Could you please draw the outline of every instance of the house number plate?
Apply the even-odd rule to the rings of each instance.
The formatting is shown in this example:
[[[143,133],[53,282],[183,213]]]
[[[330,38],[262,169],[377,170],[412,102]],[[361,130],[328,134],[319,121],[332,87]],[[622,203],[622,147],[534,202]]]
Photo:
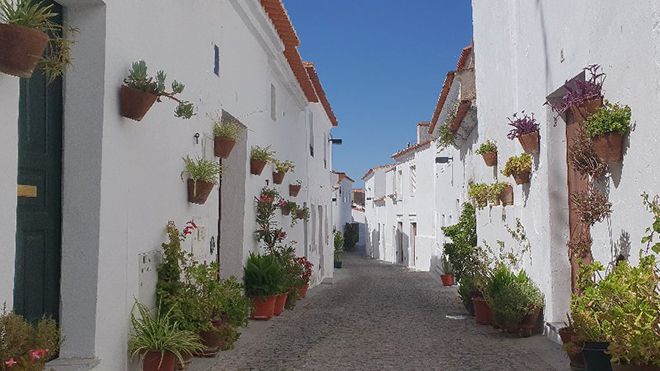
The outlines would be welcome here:
[[[23,185],[19,184],[18,186],[17,184],[17,196],[20,197],[28,197],[33,198],[37,197],[37,186],[29,185]]]

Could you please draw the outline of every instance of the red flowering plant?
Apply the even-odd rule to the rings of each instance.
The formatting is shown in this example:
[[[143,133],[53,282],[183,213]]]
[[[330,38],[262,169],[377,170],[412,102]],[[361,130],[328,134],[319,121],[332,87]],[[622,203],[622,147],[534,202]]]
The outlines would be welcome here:
[[[303,282],[303,286],[307,284],[309,284],[313,270],[314,265],[304,256],[296,258],[297,265],[298,263],[302,268],[303,266],[303,272],[301,276],[301,278]]]
[[[258,241],[263,243],[269,252],[273,252],[280,243],[287,237],[286,232],[279,228],[275,216],[275,212],[280,206],[282,201],[279,194],[275,189],[264,187],[259,196],[255,198],[256,202],[256,220],[258,228],[255,232]]]
[[[514,113],[511,118],[507,118],[509,121],[509,126],[513,127],[507,135],[507,138],[511,140],[518,138],[522,135],[531,133],[535,132],[539,130],[539,124],[537,123],[533,113],[530,115],[526,114],[524,110],[521,113],[521,117],[518,116],[518,113]]]
[[[25,371],[36,371],[43,370],[46,362],[56,357],[61,343],[61,338],[59,330],[55,321],[49,318],[43,318],[33,326],[21,316],[12,312],[8,312],[4,305],[0,315],[0,370]]]

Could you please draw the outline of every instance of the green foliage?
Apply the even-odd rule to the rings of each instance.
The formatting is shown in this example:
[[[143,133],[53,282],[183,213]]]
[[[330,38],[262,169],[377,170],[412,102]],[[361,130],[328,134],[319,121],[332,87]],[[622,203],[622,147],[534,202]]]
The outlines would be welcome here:
[[[34,370],[41,370],[44,363],[57,357],[62,340],[61,335],[56,322],[52,318],[44,317],[33,326],[21,316],[12,312],[8,312],[4,304],[0,311],[0,369],[4,370],[4,362],[13,359],[17,362],[17,369]],[[31,362],[30,352],[39,349],[47,350],[44,357],[34,364],[34,368],[29,367]],[[18,368],[19,365],[26,368]]]
[[[356,245],[359,240],[359,224],[355,223],[346,223],[344,227],[344,235],[343,233],[345,250],[348,251],[353,251]]]
[[[660,254],[660,241],[653,242],[656,235],[660,233],[660,196],[656,195],[651,200],[647,193],[643,193],[642,196],[644,205],[653,215],[654,219],[651,226],[646,229],[646,233],[641,242],[647,245],[647,252],[649,248],[657,254]]]
[[[196,182],[199,181],[218,184],[219,177],[222,173],[222,167],[216,160],[209,160],[199,157],[193,159],[188,156],[183,158],[185,169],[182,174],[187,176]]]
[[[158,102],[162,96],[178,102],[178,105],[175,111],[175,117],[179,118],[190,119],[194,114],[194,105],[188,101],[181,100],[175,96],[183,92],[185,85],[174,80],[171,85],[171,92],[166,92],[166,73],[162,70],[157,72],[155,78],[148,75],[148,69],[145,61],[140,60],[133,63],[128,75],[124,80],[124,84],[134,89],[149,93],[158,96]]]
[[[276,152],[271,150],[270,151],[270,146],[265,147],[257,146],[259,145],[255,145],[251,147],[251,149],[250,158],[254,160],[259,160],[267,162],[273,161],[273,157]]]
[[[473,183],[469,185],[468,195],[472,200],[478,208],[482,208],[487,205],[490,189],[490,185],[483,183]]]
[[[199,340],[199,336],[195,332],[179,329],[179,323],[171,318],[172,310],[164,311],[160,307],[153,315],[147,307],[140,303],[136,302],[135,305],[140,316],[136,318],[135,313],[131,313],[131,321],[133,329],[128,346],[129,351],[133,357],[152,351],[159,351],[163,354],[166,352],[172,352],[182,364],[184,356],[191,355],[195,352],[204,349]]]
[[[584,264],[580,266],[578,274],[577,282],[579,293],[574,293],[571,298],[570,310],[573,321],[573,328],[582,341],[599,342],[603,342],[607,341],[607,334],[611,332],[611,324],[605,315],[606,309],[608,302],[603,292],[595,281],[595,276],[597,272],[605,270],[603,265],[598,262],[590,264]]]
[[[244,281],[246,294],[251,297],[263,297],[276,295],[282,292],[284,274],[282,265],[280,261],[276,256],[271,254],[267,255],[262,255],[250,253],[244,272]]]
[[[442,270],[443,274],[452,275],[454,274],[453,268],[446,254],[443,251],[443,255],[441,256],[442,266]]]
[[[631,122],[631,110],[629,106],[622,106],[605,101],[603,106],[594,113],[585,121],[584,125],[586,132],[590,138],[595,138],[595,137],[610,133],[618,133],[625,136],[630,130]]]
[[[486,153],[496,153],[497,151],[497,147],[496,143],[492,140],[488,139],[486,142],[482,143],[476,151],[476,154],[482,155]]]
[[[344,238],[342,233],[338,231],[337,230],[334,234],[334,260],[337,261],[341,261],[344,251]]]
[[[296,219],[301,220],[308,221],[310,216],[310,209],[306,206],[299,206],[296,211],[296,212],[292,217],[292,219]]]
[[[497,203],[499,200],[502,193],[510,184],[506,182],[500,182],[498,181],[494,183],[489,185],[487,194],[487,198],[489,202],[493,203]]]
[[[443,227],[442,230],[445,236],[452,241],[444,244],[444,252],[447,256],[449,261],[454,269],[456,277],[459,281],[468,276],[471,276],[473,267],[470,266],[471,262],[475,260],[475,250],[477,243],[476,215],[474,206],[469,203],[464,203],[462,212],[460,216],[457,224],[451,226]]]
[[[437,148],[441,150],[445,149],[450,146],[455,145],[456,134],[450,129],[449,125],[445,124],[439,125],[439,134]]]
[[[543,295],[533,282],[529,278],[523,269],[516,275],[505,264],[498,264],[490,277],[486,286],[485,294],[493,313],[496,323],[505,328],[514,328],[522,322],[524,318],[535,310],[543,307],[544,302]]]
[[[274,165],[276,173],[277,172],[281,172],[286,173],[291,172],[295,170],[295,163],[289,160],[281,161],[273,158],[272,162]]]
[[[506,163],[504,168],[501,173],[505,176],[510,176],[514,174],[518,174],[526,172],[530,172],[532,168],[532,157],[529,153],[524,153],[518,156],[513,156],[508,159]]]
[[[245,130],[245,127],[239,123],[233,120],[228,120],[222,121],[221,116],[217,116],[212,118],[213,124],[213,133],[215,138],[224,138],[233,140],[237,141]]]
[[[459,281],[458,292],[459,296],[463,304],[466,308],[470,308],[472,305],[472,298],[476,296],[479,292],[479,290],[475,284],[474,280],[469,276],[465,276]]]
[[[248,324],[248,320],[252,305],[251,301],[244,295],[245,289],[243,284],[240,282],[233,276],[225,280],[222,280],[220,284],[220,293],[218,303],[220,318],[225,320],[233,327],[246,327]]]

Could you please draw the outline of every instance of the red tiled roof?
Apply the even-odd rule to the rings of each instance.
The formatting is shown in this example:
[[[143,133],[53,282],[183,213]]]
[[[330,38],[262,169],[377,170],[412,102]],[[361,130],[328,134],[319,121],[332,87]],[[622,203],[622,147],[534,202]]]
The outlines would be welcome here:
[[[458,131],[463,120],[470,108],[471,108],[472,104],[471,100],[462,100],[459,105],[455,118],[450,127],[450,130],[454,132]]]
[[[450,89],[454,79],[455,75],[454,71],[449,71],[446,76],[438,100],[432,119],[430,125],[428,133],[432,134],[437,124],[440,114],[445,103]]]
[[[333,126],[338,126],[338,123],[331,106],[327,98],[323,88],[321,84],[313,63],[309,62],[302,62],[305,68],[314,88],[316,95],[319,99],[327,115]]]
[[[345,178],[352,182],[353,184],[355,181],[353,179],[344,172],[339,172],[333,171],[334,174],[338,175],[338,182],[340,182]]]
[[[420,122],[416,125],[419,126],[429,126],[430,124],[431,123],[427,121],[424,121]]]
[[[472,51],[473,46],[472,44],[468,46],[462,49],[462,50],[457,63],[456,71],[460,71],[466,68],[466,63],[470,54]]]
[[[372,168],[367,171],[362,177],[363,180],[373,173],[377,170],[394,167],[396,165],[394,164],[386,164],[388,165],[383,165]]]
[[[402,156],[403,155],[417,150],[418,149],[430,144],[432,142],[429,140],[424,142],[423,142],[409,147],[405,149],[398,152],[394,153],[391,157],[395,159]]]

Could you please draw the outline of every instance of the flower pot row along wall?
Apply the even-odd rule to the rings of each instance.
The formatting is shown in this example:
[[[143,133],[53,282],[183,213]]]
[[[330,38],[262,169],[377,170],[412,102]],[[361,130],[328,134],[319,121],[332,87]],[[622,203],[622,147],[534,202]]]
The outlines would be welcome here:
[[[276,152],[269,149],[271,146],[263,147],[256,145],[251,147],[250,158],[250,170],[251,174],[259,176],[269,162],[273,165],[272,179],[274,184],[282,184],[287,173],[293,173],[295,170],[295,163],[289,160],[279,160],[274,157]],[[289,184],[289,195],[292,197],[297,197],[302,187],[302,181],[296,180],[294,184]]]
[[[509,183],[496,181],[496,182],[491,184],[481,183],[471,183],[468,190],[468,195],[478,208],[485,208],[489,203],[493,206],[497,206],[501,205],[506,206],[513,205],[513,188]]]

